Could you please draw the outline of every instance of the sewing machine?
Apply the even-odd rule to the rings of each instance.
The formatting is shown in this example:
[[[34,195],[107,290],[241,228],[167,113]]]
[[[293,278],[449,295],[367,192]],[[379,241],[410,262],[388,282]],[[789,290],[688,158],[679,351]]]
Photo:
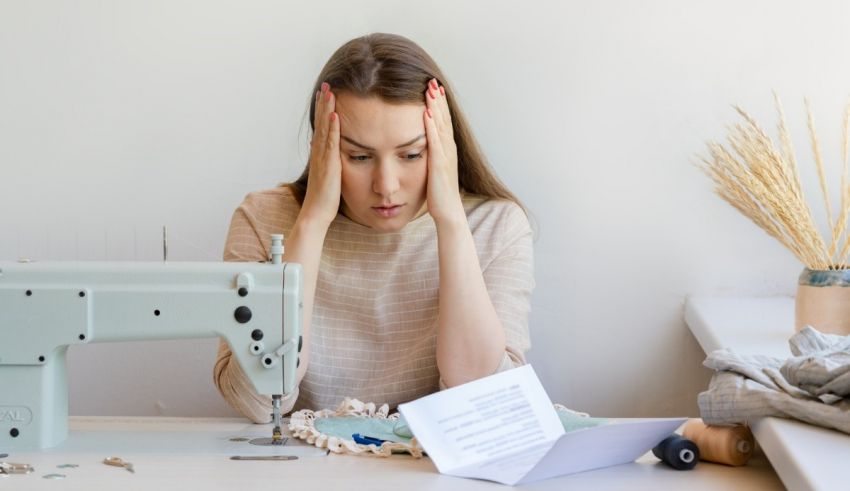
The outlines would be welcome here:
[[[227,341],[238,363],[258,393],[272,396],[276,439],[280,433],[280,397],[294,391],[301,341],[302,273],[300,264],[282,262],[282,236],[273,236],[269,263],[214,262],[0,262],[0,450],[32,450],[56,446],[67,438],[68,396],[65,359],[68,346],[99,342],[220,337]]]

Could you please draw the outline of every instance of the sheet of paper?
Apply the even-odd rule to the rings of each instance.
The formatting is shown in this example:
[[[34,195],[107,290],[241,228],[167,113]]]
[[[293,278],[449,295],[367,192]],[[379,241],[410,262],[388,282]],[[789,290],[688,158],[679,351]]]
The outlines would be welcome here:
[[[410,427],[441,473],[506,482],[519,480],[533,468],[565,431],[543,387],[529,364],[521,367],[493,375],[398,406]]]
[[[560,437],[548,452],[530,472],[518,481],[523,484],[558,476],[632,462],[670,435],[685,422],[687,418],[662,418],[660,419],[636,419],[614,420],[610,424],[567,433]]]
[[[544,389],[530,365],[526,365],[428,396],[398,407],[413,432],[441,473],[463,477],[486,479],[510,485],[532,482],[557,476],[615,465],[634,461],[676,430],[687,418],[641,419],[614,420],[606,425],[566,432]]]

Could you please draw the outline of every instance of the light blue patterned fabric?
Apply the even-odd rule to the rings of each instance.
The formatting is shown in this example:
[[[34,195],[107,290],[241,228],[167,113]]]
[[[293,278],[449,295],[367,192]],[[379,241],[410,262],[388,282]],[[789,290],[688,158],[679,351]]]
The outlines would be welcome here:
[[[345,417],[315,418],[314,423],[316,430],[326,435],[351,440],[353,434],[358,433],[364,436],[395,442],[410,443],[412,434],[401,416],[398,421],[392,419],[374,418],[349,416]],[[567,411],[558,410],[557,413],[566,432],[570,432],[602,425],[608,424],[610,420],[602,418],[595,418],[583,416]]]
[[[557,413],[565,430],[567,433],[583,429],[604,425],[610,423],[609,419],[581,416],[571,412],[567,411],[558,410]]]
[[[334,436],[352,441],[352,435],[358,433],[361,435],[379,439],[397,442],[409,443],[411,439],[395,434],[393,431],[396,421],[391,419],[348,416],[350,417],[343,417],[316,418],[314,422],[316,430],[328,436]]]

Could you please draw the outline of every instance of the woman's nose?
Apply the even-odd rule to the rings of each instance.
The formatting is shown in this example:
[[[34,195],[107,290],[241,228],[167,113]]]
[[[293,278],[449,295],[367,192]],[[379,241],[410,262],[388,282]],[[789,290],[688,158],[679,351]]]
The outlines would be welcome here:
[[[373,191],[381,196],[388,197],[393,195],[398,190],[400,185],[397,173],[390,164],[382,163],[375,167],[375,171],[373,177]]]

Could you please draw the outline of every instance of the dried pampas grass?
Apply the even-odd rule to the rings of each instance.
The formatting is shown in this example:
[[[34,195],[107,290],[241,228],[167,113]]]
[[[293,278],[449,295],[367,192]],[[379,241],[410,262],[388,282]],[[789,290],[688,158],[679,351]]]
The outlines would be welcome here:
[[[850,105],[844,110],[842,149],[843,172],[841,177],[839,214],[833,218],[823,159],[809,103],[806,100],[807,121],[811,145],[830,230],[830,237],[824,238],[819,231],[803,193],[793,146],[780,100],[774,95],[779,118],[779,148],[751,116],[739,107],[734,107],[745,122],[732,126],[725,145],[715,142],[708,142],[709,158],[702,158],[701,168],[714,181],[716,193],[786,247],[807,267],[814,270],[845,269],[850,251],[850,243],[846,223],[850,214],[850,184],[848,174],[848,150],[850,146]]]

